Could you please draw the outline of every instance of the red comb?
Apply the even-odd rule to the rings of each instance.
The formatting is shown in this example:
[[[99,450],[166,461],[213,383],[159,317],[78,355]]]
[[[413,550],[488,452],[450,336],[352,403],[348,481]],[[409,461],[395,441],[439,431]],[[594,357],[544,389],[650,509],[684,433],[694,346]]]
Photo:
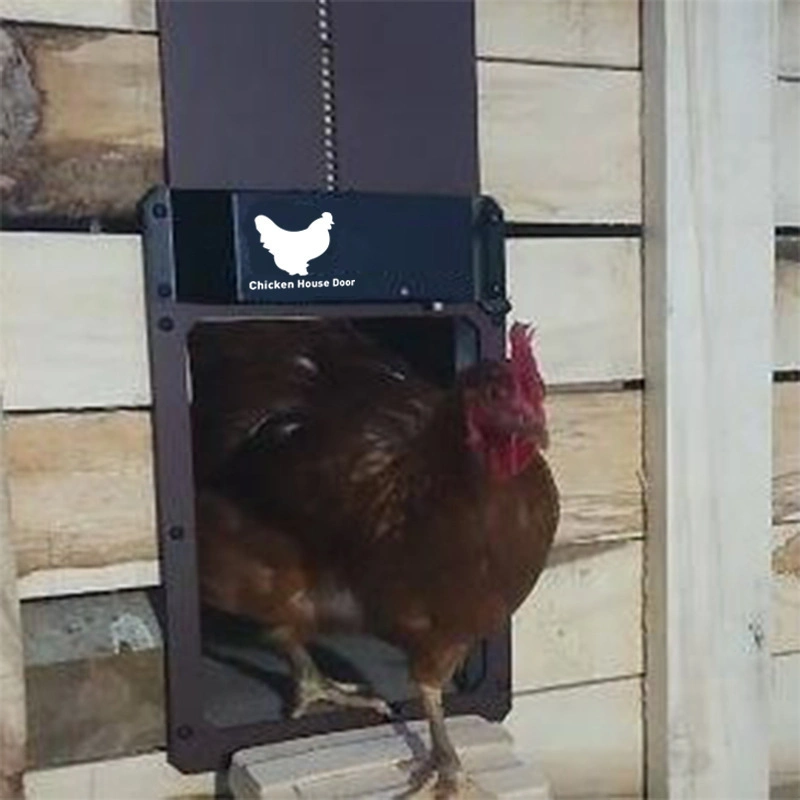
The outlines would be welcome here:
[[[514,322],[509,330],[510,352],[510,358],[511,364],[521,383],[531,394],[533,398],[541,402],[545,395],[545,385],[533,353],[532,342],[535,330],[531,325],[518,322]]]

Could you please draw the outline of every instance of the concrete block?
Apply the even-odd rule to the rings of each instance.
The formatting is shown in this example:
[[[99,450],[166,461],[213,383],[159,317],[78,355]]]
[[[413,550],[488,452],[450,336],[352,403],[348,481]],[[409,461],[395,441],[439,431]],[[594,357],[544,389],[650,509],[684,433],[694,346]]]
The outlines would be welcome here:
[[[421,720],[332,733],[250,748],[234,755],[228,783],[236,800],[384,800],[406,797],[422,800],[432,800],[432,779],[419,786],[415,779],[424,765],[429,749],[428,725]],[[539,768],[514,754],[512,738],[502,726],[475,716],[449,718],[448,729],[468,775],[468,781],[459,795],[464,800],[552,800],[547,783]]]

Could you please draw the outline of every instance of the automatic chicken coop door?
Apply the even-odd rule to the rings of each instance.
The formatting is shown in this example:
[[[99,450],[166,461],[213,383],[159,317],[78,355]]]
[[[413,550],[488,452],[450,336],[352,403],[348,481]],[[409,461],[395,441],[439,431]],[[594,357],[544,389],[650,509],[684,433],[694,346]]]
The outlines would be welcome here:
[[[232,752],[248,745],[381,721],[369,711],[315,711],[297,719],[286,718],[289,669],[251,620],[206,607],[198,569],[198,498],[203,471],[193,430],[192,405],[198,406],[196,371],[197,349],[233,324],[262,326],[331,318],[345,319],[384,350],[405,361],[422,379],[446,387],[458,372],[480,358],[501,356],[504,350],[506,299],[502,213],[490,198],[329,193],[195,191],[159,187],[142,202],[148,320],[153,395],[159,537],[165,590],[168,682],[168,747],[171,762],[186,772],[221,767]],[[366,634],[321,637],[311,652],[325,672],[342,680],[367,682],[405,718],[420,715],[401,652]],[[510,637],[507,630],[472,652],[447,695],[447,710],[457,713],[476,712],[491,719],[501,719],[510,707]],[[257,350],[246,357],[269,363],[277,354]],[[213,387],[215,402],[226,397],[226,384]]]

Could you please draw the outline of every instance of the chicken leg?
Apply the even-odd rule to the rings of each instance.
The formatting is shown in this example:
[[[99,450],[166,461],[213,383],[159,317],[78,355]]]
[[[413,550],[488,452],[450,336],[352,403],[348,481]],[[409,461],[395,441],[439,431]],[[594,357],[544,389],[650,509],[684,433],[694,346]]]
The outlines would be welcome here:
[[[459,757],[451,741],[446,728],[442,698],[442,690],[440,686],[431,686],[420,684],[419,689],[425,714],[429,724],[431,747],[429,767],[439,776],[433,792],[437,800],[446,800],[457,797],[461,787],[467,780]]]
[[[422,701],[423,708],[429,724],[431,744],[431,753],[425,763],[416,769],[411,778],[409,790],[399,797],[409,799],[420,797],[428,798],[432,796],[427,788],[435,777],[435,782],[430,790],[435,800],[498,800],[496,795],[483,789],[468,776],[447,732],[442,699],[442,690],[440,686],[433,686],[419,683],[418,687]]]
[[[416,769],[411,779],[411,791],[407,796],[412,797],[436,775],[436,781],[432,791],[436,800],[453,800],[463,796],[487,798],[491,796],[484,793],[468,779],[456,750],[447,732],[443,703],[443,688],[451,679],[457,667],[463,660],[470,648],[462,642],[439,641],[427,641],[412,658],[411,669],[422,703],[423,710],[429,726],[431,750],[428,760]]]

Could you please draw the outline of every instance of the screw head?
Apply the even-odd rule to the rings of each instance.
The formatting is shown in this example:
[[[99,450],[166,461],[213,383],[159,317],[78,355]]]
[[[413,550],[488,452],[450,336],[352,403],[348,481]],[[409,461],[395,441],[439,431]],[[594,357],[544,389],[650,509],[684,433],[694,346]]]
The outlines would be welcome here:
[[[174,525],[176,526],[171,526],[168,530],[168,535],[170,539],[177,541],[183,539],[185,534],[184,528],[181,526]]]
[[[167,283],[163,282],[158,284],[157,289],[157,293],[159,297],[163,298],[167,298],[171,296],[172,292],[172,287]]]
[[[158,320],[158,325],[159,329],[165,332],[173,331],[175,325],[174,320],[170,317],[163,317]]]
[[[163,203],[156,203],[153,207],[153,215],[155,218],[162,219],[166,217],[168,212],[167,206]]]
[[[178,737],[183,740],[186,740],[192,737],[194,732],[192,727],[188,725],[182,725],[177,728],[176,732]]]

